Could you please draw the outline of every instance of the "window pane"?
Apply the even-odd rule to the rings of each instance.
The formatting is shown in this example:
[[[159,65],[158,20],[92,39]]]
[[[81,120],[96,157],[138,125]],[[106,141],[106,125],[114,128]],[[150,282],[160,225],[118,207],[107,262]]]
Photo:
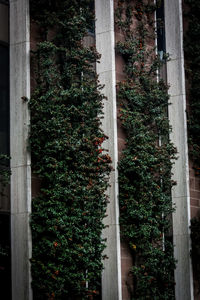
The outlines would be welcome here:
[[[0,45],[0,153],[7,154],[9,154],[9,76],[8,72],[9,68],[8,67],[9,65],[8,48]]]
[[[0,0],[0,4],[1,3],[8,5],[9,4],[9,0]]]
[[[166,53],[165,36],[165,29],[164,12],[164,0],[160,0],[162,1],[157,1],[156,17],[157,19],[157,42],[158,52]]]
[[[7,46],[9,41],[8,24],[8,1],[0,0],[0,154],[5,154],[9,155],[9,47]],[[11,266],[10,243],[10,205],[9,186],[5,187],[0,183],[0,278],[1,294],[0,299],[11,300]],[[0,166],[2,170],[6,166]]]
[[[10,215],[8,214],[2,214],[1,212],[0,217],[0,278],[1,294],[0,298],[2,299],[9,300],[11,299],[11,282],[10,275],[11,271],[10,256]]]
[[[8,5],[2,4],[2,1],[0,1],[0,41],[3,42],[8,43],[9,39],[8,40],[9,35],[8,30]],[[6,2],[5,0],[4,4]]]

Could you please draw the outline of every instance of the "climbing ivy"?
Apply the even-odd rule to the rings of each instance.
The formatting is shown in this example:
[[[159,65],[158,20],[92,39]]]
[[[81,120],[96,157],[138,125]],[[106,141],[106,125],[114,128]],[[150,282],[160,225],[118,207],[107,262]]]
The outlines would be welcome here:
[[[199,99],[200,95],[200,88],[199,84],[200,74],[200,19],[200,1],[192,0],[185,0],[184,11],[185,18],[187,25],[184,37],[184,45],[185,61],[187,80],[188,83],[187,87],[187,91],[189,103],[188,118],[189,146],[190,152],[190,156],[194,163],[194,166],[198,175],[199,173],[200,145],[200,103]]]
[[[101,130],[102,106],[103,97],[100,91],[100,87],[93,65],[100,58],[94,47],[85,47],[83,41],[88,29],[92,28],[94,21],[94,13],[91,9],[93,0],[70,0],[63,1],[31,0],[31,10],[32,24],[37,24],[37,30],[40,41],[32,54],[32,67],[34,74],[34,90],[30,101],[31,119],[31,128],[30,141],[33,171],[40,180],[40,194],[33,199],[31,224],[33,241],[32,268],[33,287],[34,299],[60,299],[95,299],[99,297],[102,266],[102,252],[105,246],[101,233],[104,226],[102,222],[108,200],[104,193],[108,186],[108,178],[111,168],[111,159],[102,145],[103,141],[107,138]]]
[[[116,23],[121,34],[121,39],[116,46],[116,50],[124,60],[124,80],[119,83],[117,89],[119,108],[119,116],[122,127],[126,134],[126,145],[119,163],[119,191],[121,236],[128,243],[133,259],[133,265],[130,271],[134,285],[129,287],[131,299],[152,299],[156,300],[167,299],[174,299],[174,275],[175,261],[173,255],[173,249],[172,238],[170,234],[171,223],[170,219],[173,209],[171,198],[171,189],[174,183],[171,179],[171,170],[176,151],[173,145],[169,140],[170,127],[167,115],[167,110],[169,102],[168,89],[163,80],[157,78],[159,68],[161,63],[155,53],[154,43],[155,39],[154,22],[154,14],[156,7],[152,1],[132,1],[118,0],[116,12]]]
[[[8,155],[4,154],[0,154],[0,195],[2,195],[6,186],[7,186],[10,180],[10,166],[9,168],[10,159]]]
[[[200,165],[199,163],[200,159],[200,98],[199,100],[200,92],[199,82],[200,76],[200,31],[199,33],[200,25],[200,1],[188,0],[184,0],[184,6],[183,6],[185,26],[184,35],[184,43],[185,65],[187,82],[186,88],[189,107],[187,111],[188,121],[189,149],[190,158],[192,160],[196,175],[199,175]],[[195,280],[194,283],[198,282],[197,283],[198,287],[198,295],[200,291],[200,279],[199,275],[200,267],[200,236],[199,232],[200,226],[200,222],[199,218],[193,218],[191,221],[191,234],[192,248],[191,253],[194,276]]]

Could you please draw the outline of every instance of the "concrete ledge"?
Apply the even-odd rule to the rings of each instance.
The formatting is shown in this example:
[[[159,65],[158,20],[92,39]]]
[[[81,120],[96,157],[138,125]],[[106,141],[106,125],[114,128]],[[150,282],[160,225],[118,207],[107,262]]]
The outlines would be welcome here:
[[[120,246],[119,223],[118,187],[118,179],[117,164],[118,160],[117,137],[116,103],[115,53],[114,32],[114,0],[95,0],[96,21],[96,44],[97,50],[101,55],[100,64],[97,64],[97,72],[99,76],[100,85],[101,84],[105,85],[102,93],[108,98],[104,102],[104,118],[102,121],[102,127],[105,133],[110,139],[103,144],[104,148],[108,149],[112,159],[114,171],[110,174],[110,186],[107,192],[110,202],[107,208],[107,218],[104,219],[104,224],[110,226],[103,231],[103,238],[107,238],[107,247],[104,252],[109,258],[104,261],[104,270],[102,276],[102,300],[122,300],[121,281],[121,265]]]
[[[165,0],[165,17],[166,39],[166,50],[171,56],[171,60],[167,64],[167,81],[170,86],[169,93],[172,96],[170,100],[171,104],[168,111],[170,123],[172,127],[172,131],[170,138],[177,148],[178,154],[178,160],[175,161],[173,168],[173,178],[178,184],[172,188],[172,202],[175,203],[176,210],[173,214],[173,230],[174,252],[175,258],[177,261],[177,267],[175,271],[175,279],[176,283],[175,290],[176,300],[186,300],[193,299],[193,279],[190,255],[190,234],[189,230],[190,218],[190,205],[189,182],[188,148],[187,141],[186,105],[185,86],[184,61],[182,27],[182,0]]]
[[[30,119],[27,102],[22,100],[22,97],[30,98],[30,52],[29,37],[30,33],[29,22],[29,0],[17,0],[15,1],[10,1],[10,144],[11,166],[12,175],[11,176],[11,188],[10,192],[11,196],[11,250],[12,272],[12,300],[32,300],[31,279],[30,267],[31,249],[31,234],[29,224],[29,217],[31,210],[31,180],[30,155],[27,148],[28,144],[28,135]]]

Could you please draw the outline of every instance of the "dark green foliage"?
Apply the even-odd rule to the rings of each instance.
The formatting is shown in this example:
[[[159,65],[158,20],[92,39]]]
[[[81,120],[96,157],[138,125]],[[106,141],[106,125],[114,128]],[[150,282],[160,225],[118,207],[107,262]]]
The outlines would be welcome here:
[[[6,155],[4,154],[0,154],[0,195],[3,192],[4,188],[8,185],[10,178],[10,168],[9,164],[10,162],[10,158]]]
[[[189,144],[190,148],[190,154],[193,161],[198,175],[199,171],[200,151],[200,84],[199,86],[200,78],[200,1],[192,0],[185,0],[185,12],[186,22],[188,23],[187,28],[185,35],[184,42],[184,46],[186,65],[186,73],[188,85],[188,91],[189,103],[190,107],[188,113]]]
[[[196,279],[198,283],[198,292],[200,292],[200,219],[198,218],[193,218],[191,221],[191,234],[192,248],[191,252],[193,268],[194,274]]]
[[[184,42],[184,47],[187,84],[187,94],[189,102],[188,119],[189,146],[190,152],[190,158],[192,159],[196,173],[196,175],[199,175],[200,163],[200,95],[200,27],[200,1],[194,0],[184,0],[184,10],[185,22],[187,25],[185,29]],[[200,262],[200,222],[199,218],[195,218],[191,220],[191,231],[192,249],[191,251],[194,275],[194,276],[198,283],[198,289],[200,293]]]
[[[90,10],[91,1],[73,1],[31,1],[32,18],[39,24],[41,32],[41,42],[37,45],[37,49],[33,54],[33,65],[35,69],[35,88],[30,102],[31,116],[31,132],[30,139],[33,171],[37,174],[41,182],[41,188],[40,195],[33,199],[33,210],[31,223],[33,242],[32,269],[34,299],[66,299],[92,299],[97,297],[100,292],[100,285],[102,266],[102,251],[105,246],[101,236],[107,201],[105,191],[108,185],[108,177],[111,169],[110,165],[111,161],[109,156],[103,149],[101,145],[106,138],[100,128],[102,112],[102,101],[103,97],[98,90],[100,89],[92,64],[99,58],[94,48],[85,48],[82,41],[87,32],[88,26],[93,20],[93,14]],[[53,37],[49,38],[50,32]]]
[[[167,110],[169,97],[167,93],[167,87],[161,79],[157,80],[157,71],[160,63],[155,54],[155,47],[148,48],[147,46],[154,37],[152,18],[153,6],[144,5],[142,1],[137,1],[133,4],[129,1],[118,1],[117,18],[117,24],[124,34],[124,41],[117,43],[117,50],[125,60],[125,67],[126,79],[118,85],[118,100],[120,104],[120,118],[122,126],[126,133],[126,146],[119,164],[120,212],[121,235],[131,248],[134,264],[131,271],[133,279],[133,288],[130,299],[152,299],[156,300],[167,299],[174,299],[174,279],[173,275],[175,264],[173,253],[172,237],[170,235],[170,216],[173,210],[171,199],[171,188],[173,184],[171,177],[172,162],[175,157],[175,148],[169,140],[170,127],[167,116]],[[132,23],[133,19],[137,20],[137,27],[133,29]]]

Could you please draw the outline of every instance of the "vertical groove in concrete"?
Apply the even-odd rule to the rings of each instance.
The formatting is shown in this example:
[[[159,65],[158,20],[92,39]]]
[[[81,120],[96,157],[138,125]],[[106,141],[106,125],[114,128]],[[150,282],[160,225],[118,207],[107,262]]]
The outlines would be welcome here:
[[[175,285],[176,300],[186,300],[193,299],[193,281],[190,254],[190,237],[189,233],[190,215],[189,173],[187,135],[186,110],[185,76],[184,71],[183,39],[182,18],[182,5],[181,0],[165,0],[165,17],[166,39],[166,49],[170,56],[171,60],[167,64],[167,79],[170,86],[169,93],[171,97],[170,102],[172,103],[169,107],[169,119],[173,130],[170,136],[171,140],[177,148],[178,154],[178,159],[175,163],[173,169],[173,178],[178,184],[172,189],[172,200],[176,207],[176,210],[173,215],[173,230],[174,250],[175,258],[178,260],[175,275],[176,287]]]
[[[116,101],[116,89],[115,58],[114,23],[114,0],[95,0],[96,22],[96,44],[97,50],[101,55],[100,64],[97,64],[97,72],[99,76],[99,80],[101,84],[105,85],[103,91],[102,91],[107,98],[104,102],[104,118],[102,121],[102,127],[106,135],[109,135],[109,140],[104,143],[104,147],[109,150],[109,153],[112,159],[114,171],[112,171],[110,178],[110,186],[108,190],[108,194],[110,202],[107,209],[107,216],[104,221],[105,225],[109,226],[103,231],[103,238],[107,238],[105,253],[109,258],[104,261],[104,270],[102,276],[102,300],[122,300],[121,287],[121,269],[120,246],[119,223],[118,187],[118,179],[117,164],[118,160],[117,137]]]
[[[10,3],[10,136],[11,174],[11,250],[12,272],[12,300],[32,300],[30,264],[31,250],[31,236],[29,224],[29,217],[31,210],[31,180],[30,157],[27,147],[28,145],[28,135],[30,118],[27,101],[23,101],[22,97],[30,98],[30,46],[29,37],[30,33],[29,18],[29,0],[11,0]]]

